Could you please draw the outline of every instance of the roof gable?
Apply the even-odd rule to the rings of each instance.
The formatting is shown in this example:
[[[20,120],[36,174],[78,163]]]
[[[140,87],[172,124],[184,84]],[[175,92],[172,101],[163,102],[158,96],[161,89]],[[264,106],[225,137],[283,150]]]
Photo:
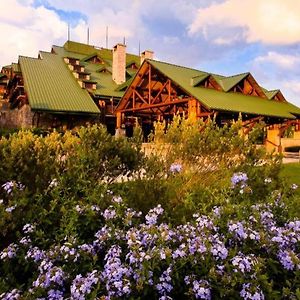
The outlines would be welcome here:
[[[278,89],[276,90],[267,91],[266,89],[265,93],[268,99],[273,100],[275,100],[281,102],[287,102],[287,101],[280,90]]]
[[[96,64],[103,64],[105,63],[103,59],[96,53],[92,53],[94,54],[89,55],[83,59],[81,60],[84,62],[88,62]]]
[[[243,73],[241,74],[235,75],[227,77],[219,78],[217,78],[218,83],[222,86],[222,89],[226,92],[227,92],[235,86],[249,75],[249,73]]]

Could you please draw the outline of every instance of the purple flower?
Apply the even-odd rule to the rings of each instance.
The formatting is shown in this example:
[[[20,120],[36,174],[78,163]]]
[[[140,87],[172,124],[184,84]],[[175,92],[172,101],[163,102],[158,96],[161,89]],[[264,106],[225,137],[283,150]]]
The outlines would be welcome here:
[[[16,209],[17,205],[15,205],[10,207],[9,207],[4,210],[9,213],[10,213]]]
[[[20,291],[16,289],[13,289],[12,291],[5,293],[3,293],[0,295],[0,299],[5,300],[15,300],[20,299],[21,295],[20,297]]]
[[[34,232],[35,228],[35,226],[30,224],[25,224],[23,227],[23,232],[26,234]]]
[[[159,282],[156,286],[156,288],[161,297],[167,297],[167,295],[173,288],[172,284],[171,283],[172,280],[170,274],[171,276],[172,270],[172,266],[169,266],[166,271],[163,272],[159,278]]]
[[[293,270],[295,267],[295,262],[297,259],[299,263],[300,261],[300,260],[292,250],[283,250],[285,251],[280,250],[277,256],[278,256],[279,261],[280,261],[284,268],[285,269],[289,271]]]
[[[94,286],[98,283],[99,279],[99,278],[98,274],[96,270],[93,270],[93,271],[89,273],[84,277],[80,274],[76,276],[71,285],[71,299],[78,300],[84,300],[88,294],[90,294]]]
[[[120,257],[122,252],[120,246],[113,245],[108,251],[104,259],[105,261],[104,269],[101,274],[101,281],[105,282],[108,295],[108,297],[117,297],[121,298],[129,295],[131,291],[130,282],[129,278],[132,274],[132,268],[128,267],[122,263]]]
[[[26,236],[22,238],[19,242],[21,244],[26,246],[27,245],[31,244],[31,240],[30,237]]]
[[[43,267],[39,268],[40,272],[40,273],[37,279],[33,282],[33,286],[37,288],[45,288],[43,289],[50,287],[50,285],[54,285],[63,286],[65,278],[66,278],[65,274],[61,268],[54,266],[53,266],[51,262],[49,265],[44,265]]]
[[[52,289],[48,291],[48,298],[46,299],[51,300],[62,300],[64,299],[63,294],[63,292],[59,290],[56,290]]]
[[[70,247],[67,245],[65,244],[61,246],[59,250],[60,253],[64,258],[66,260],[70,258],[74,259],[73,260],[73,261],[77,261],[77,260],[79,256],[76,251],[76,249],[70,246]]]
[[[9,181],[5,183],[2,186],[2,187],[8,195],[12,193],[14,187],[15,187],[21,191],[25,189],[25,185],[21,184],[23,183],[13,181]]]
[[[18,246],[15,244],[13,243],[11,244],[0,253],[0,258],[1,260],[10,259],[16,257],[17,249],[18,251]]]
[[[94,255],[95,254],[95,250],[93,245],[87,244],[81,244],[83,245],[79,245],[78,248],[80,250],[84,252],[89,253]]]
[[[158,205],[158,206],[150,210],[146,216],[145,217],[147,226],[148,225],[155,225],[157,223],[157,219],[159,215],[161,215],[164,211],[164,209],[160,206],[162,205]]]
[[[115,196],[112,198],[112,202],[119,204],[122,203],[123,200],[122,199],[120,196]]]
[[[244,283],[241,290],[240,295],[243,299],[248,300],[264,300],[264,295],[259,286],[255,286],[249,283]]]
[[[35,248],[31,248],[28,250],[26,255],[25,258],[28,259],[30,258],[34,260],[34,262],[37,262],[45,258],[46,254],[45,256],[45,251],[43,250],[41,250],[37,247],[33,247]]]
[[[200,253],[205,253],[207,250],[207,248],[204,242],[203,238],[199,237],[200,236],[196,236],[192,238],[189,238],[188,241],[188,245],[189,253],[193,255],[197,252]],[[177,250],[176,250],[173,255],[173,257],[178,253]],[[179,256],[182,257],[182,255]],[[180,252],[179,253],[180,255]]]
[[[238,185],[244,185],[245,187],[246,181],[247,183],[248,178],[247,174],[242,172],[237,172],[239,173],[234,173],[231,179],[232,188],[234,188]]]
[[[212,244],[211,251],[211,252],[215,258],[223,260],[226,259],[228,255],[228,251],[224,244],[222,242],[218,241],[216,241],[216,242]]]
[[[184,280],[186,285],[189,286],[191,285],[191,290],[193,294],[196,299],[205,299],[209,300],[211,299],[211,295],[210,286],[207,280],[197,280],[195,279],[195,275],[191,275],[189,276],[185,276]]]
[[[180,173],[182,170],[182,165],[178,163],[174,163],[172,164],[171,164],[170,168],[170,172],[173,173]]]
[[[240,222],[235,222],[237,223],[230,222],[228,226],[228,228],[229,232],[234,233],[234,234],[237,239],[242,240],[246,239],[248,236],[245,230],[244,225]]]
[[[217,206],[214,206],[212,212],[213,210],[213,215],[216,217],[220,217],[221,215],[221,207]]]
[[[9,181],[5,183],[2,185],[2,187],[5,191],[7,194],[11,194],[13,190],[14,184],[14,182],[13,181]]]
[[[247,255],[247,256],[241,253],[232,258],[232,264],[235,268],[234,270],[235,272],[239,271],[243,273],[249,272],[253,269],[252,268],[256,262],[254,255]]]
[[[196,299],[205,299],[210,300],[211,298],[211,293],[210,289],[209,284],[206,280],[202,280],[198,281],[197,280],[193,280],[192,285],[192,289]]]
[[[105,219],[107,220],[114,219],[116,217],[116,213],[115,209],[111,206],[105,210],[102,214]]]
[[[173,252],[172,257],[174,259],[179,258],[177,257],[181,258],[186,256],[186,252],[185,250],[186,246],[185,244],[181,244],[178,249],[177,249]],[[193,253],[197,251],[197,249],[193,250],[191,250],[191,245],[190,248],[190,252],[194,252]]]

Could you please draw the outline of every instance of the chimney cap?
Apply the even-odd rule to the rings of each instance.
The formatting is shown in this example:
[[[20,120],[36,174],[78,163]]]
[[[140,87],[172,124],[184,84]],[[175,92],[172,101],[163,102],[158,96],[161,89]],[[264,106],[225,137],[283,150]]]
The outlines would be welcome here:
[[[118,43],[112,48],[115,49],[121,46],[122,47],[126,47],[126,45],[121,43]]]
[[[154,51],[150,50],[143,50],[145,51],[141,52],[141,54],[151,53],[154,54]]]

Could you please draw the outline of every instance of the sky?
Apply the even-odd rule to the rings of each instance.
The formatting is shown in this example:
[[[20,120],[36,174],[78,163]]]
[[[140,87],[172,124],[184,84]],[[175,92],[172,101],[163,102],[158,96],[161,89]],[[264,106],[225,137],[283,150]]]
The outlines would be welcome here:
[[[0,67],[17,62],[19,55],[37,57],[39,50],[50,51],[52,45],[63,45],[68,36],[68,23],[70,28],[70,40],[86,43],[88,27],[90,35],[90,44],[101,47],[106,47],[106,27],[108,27],[108,48],[113,47],[116,43],[126,41],[128,52],[138,54],[139,46],[141,50],[153,50],[156,59],[213,73],[228,75],[249,72],[255,77],[258,83],[269,90],[280,89],[288,101],[300,106],[300,0],[152,0],[11,0],[0,0],[1,7],[0,22]]]

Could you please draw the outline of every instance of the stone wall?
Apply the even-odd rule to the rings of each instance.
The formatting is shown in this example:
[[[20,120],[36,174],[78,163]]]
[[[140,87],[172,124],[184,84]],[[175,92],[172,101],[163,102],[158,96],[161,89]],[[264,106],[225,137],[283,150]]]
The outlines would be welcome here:
[[[0,125],[1,127],[10,128],[31,128],[32,126],[32,122],[34,114],[33,113],[29,105],[25,105],[20,108],[17,108],[12,110],[8,108],[6,109],[5,107],[1,109],[0,116]]]
[[[0,127],[5,128],[31,128],[35,127],[44,128],[52,128],[69,129],[78,126],[95,123],[99,123],[99,118],[94,116],[75,115],[61,114],[52,114],[45,112],[33,112],[29,105],[24,105],[20,108],[10,109],[4,105],[0,111]]]

